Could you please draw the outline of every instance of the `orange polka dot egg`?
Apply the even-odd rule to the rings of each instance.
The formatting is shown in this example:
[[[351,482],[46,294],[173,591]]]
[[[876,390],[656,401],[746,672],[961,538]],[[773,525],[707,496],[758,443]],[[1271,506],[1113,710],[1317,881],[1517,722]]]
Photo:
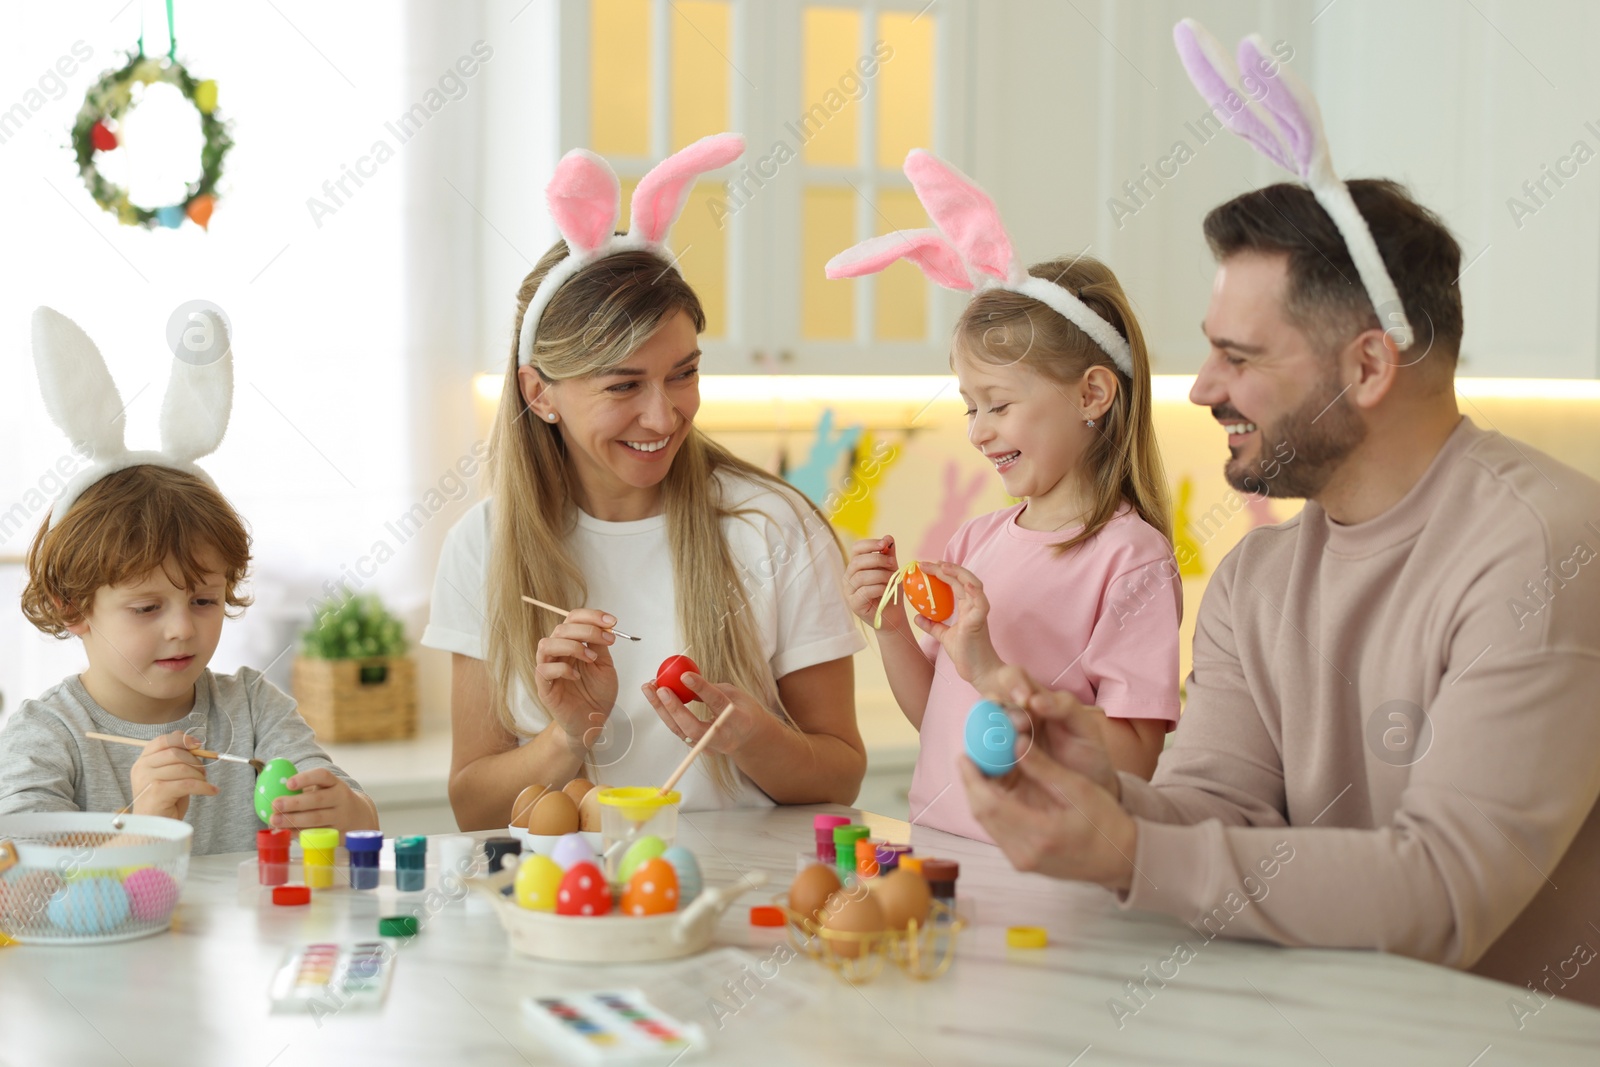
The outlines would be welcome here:
[[[626,916],[644,916],[664,914],[678,910],[680,891],[677,873],[667,860],[657,857],[642,863],[631,875],[621,899],[620,911]]]

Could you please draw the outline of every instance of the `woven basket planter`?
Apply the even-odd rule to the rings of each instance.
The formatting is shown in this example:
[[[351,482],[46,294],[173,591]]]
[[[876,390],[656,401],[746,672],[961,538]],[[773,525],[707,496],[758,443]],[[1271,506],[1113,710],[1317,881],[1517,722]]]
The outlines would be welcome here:
[[[415,737],[417,724],[415,663],[406,657],[347,660],[328,660],[297,657],[293,663],[292,688],[301,713],[321,742],[339,742],[397,740]]]

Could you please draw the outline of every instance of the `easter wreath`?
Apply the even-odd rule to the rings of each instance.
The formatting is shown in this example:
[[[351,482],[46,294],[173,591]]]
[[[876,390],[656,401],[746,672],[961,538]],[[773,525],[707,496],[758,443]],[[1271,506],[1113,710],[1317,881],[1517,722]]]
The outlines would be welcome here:
[[[216,115],[217,87],[214,80],[196,80],[176,59],[145,56],[141,51],[130,54],[126,63],[103,74],[88,90],[72,129],[72,144],[81,176],[95,202],[125,225],[176,228],[187,218],[206,228],[215,204],[224,158],[233,144],[225,123]],[[197,181],[189,184],[182,202],[150,209],[130,202],[126,189],[110,182],[99,173],[96,155],[117,149],[120,143],[118,132],[122,118],[133,101],[133,85],[171,84],[195,107],[199,115],[204,142],[201,152],[202,171]]]

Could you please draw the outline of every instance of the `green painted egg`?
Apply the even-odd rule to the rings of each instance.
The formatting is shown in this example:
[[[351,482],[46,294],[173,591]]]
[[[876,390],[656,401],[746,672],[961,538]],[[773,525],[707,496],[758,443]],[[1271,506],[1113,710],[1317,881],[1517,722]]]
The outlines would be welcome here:
[[[618,882],[627,883],[636,869],[648,861],[660,857],[666,850],[666,843],[656,835],[645,835],[633,843],[624,853],[617,871]]]
[[[268,762],[257,778],[254,797],[254,806],[259,819],[265,824],[270,824],[274,800],[281,796],[298,795],[301,791],[288,789],[284,783],[298,773],[293,763],[285,759],[275,759]]]

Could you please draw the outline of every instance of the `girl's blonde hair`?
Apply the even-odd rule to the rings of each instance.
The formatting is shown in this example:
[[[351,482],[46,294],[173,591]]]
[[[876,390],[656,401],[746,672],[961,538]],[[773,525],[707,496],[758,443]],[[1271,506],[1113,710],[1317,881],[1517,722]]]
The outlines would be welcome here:
[[[567,542],[576,520],[575,478],[559,428],[530,414],[519,383],[517,343],[523,316],[544,275],[569,254],[566,243],[558,240],[521,283],[503,391],[490,440],[490,474],[494,499],[485,627],[496,717],[509,732],[519,733],[508,702],[513,683],[520,680],[529,694],[536,693],[535,647],[561,620],[520,600],[523,593],[566,607],[586,606],[587,584]],[[734,684],[774,711],[788,726],[795,726],[782,704],[751,610],[740,563],[733,556],[721,524],[727,518],[763,515],[758,509],[727,506],[717,476],[725,472],[777,491],[803,519],[803,505],[828,530],[842,558],[844,550],[822,513],[778,478],[733,454],[692,426],[661,485],[675,585],[676,614],[688,653],[708,681]],[[697,296],[676,270],[648,251],[630,251],[608,256],[580,269],[556,293],[543,312],[532,352],[532,365],[546,382],[591,377],[623,362],[678,312],[689,314],[697,334],[705,329],[705,315]],[[724,795],[732,795],[737,781],[728,757],[705,753],[712,778]]]
[[[1063,553],[1096,536],[1126,500],[1142,519],[1172,541],[1171,499],[1153,427],[1150,365],[1146,345],[1127,296],[1109,267],[1086,255],[1072,260],[1059,259],[1035,264],[1028,273],[1069,290],[1116,329],[1129,342],[1133,368],[1132,379],[1118,370],[1109,356],[1077,326],[1035,299],[1009,290],[991,289],[978,294],[966,307],[955,329],[955,349],[971,358],[995,365],[1023,365],[1062,385],[1075,385],[1092,366],[1106,366],[1119,383],[1111,407],[1096,422],[1096,435],[1083,460],[1091,473],[1094,500],[1080,532],[1057,547]]]

